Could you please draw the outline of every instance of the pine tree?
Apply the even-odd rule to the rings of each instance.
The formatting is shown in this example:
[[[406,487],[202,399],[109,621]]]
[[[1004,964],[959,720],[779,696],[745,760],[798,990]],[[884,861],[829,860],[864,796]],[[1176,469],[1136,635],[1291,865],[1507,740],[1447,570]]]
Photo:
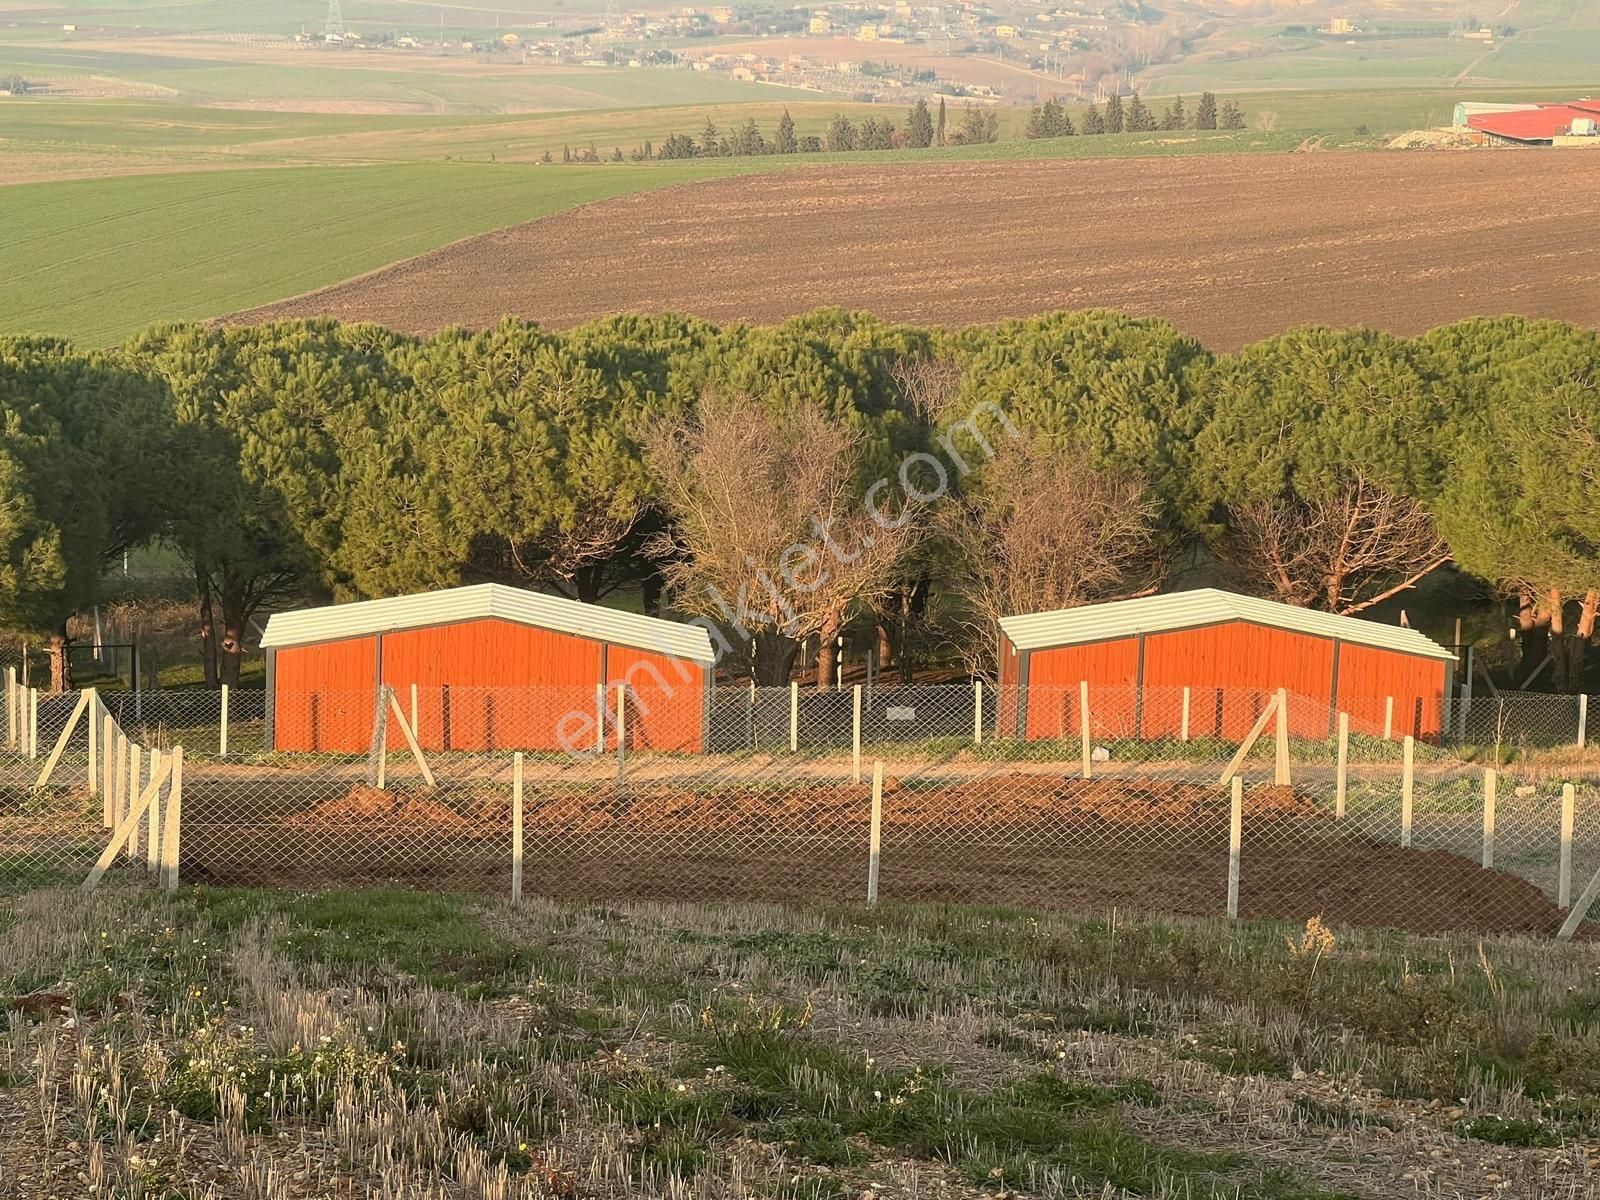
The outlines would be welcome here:
[[[933,145],[934,135],[933,121],[926,99],[919,98],[908,113],[905,136],[905,145],[909,148],[925,148]]]
[[[1187,114],[1182,96],[1178,95],[1168,108],[1162,119],[1162,129],[1168,131],[1184,130],[1187,126]]]
[[[1124,131],[1125,118],[1120,94],[1114,92],[1106,102],[1104,114],[1104,125],[1106,133],[1120,133]]]
[[[720,137],[718,129],[710,117],[708,117],[700,139],[700,155],[707,157],[715,157],[719,155],[720,145]]]
[[[1144,104],[1136,91],[1131,97],[1127,106],[1125,118],[1125,129],[1129,132],[1153,132],[1157,127],[1155,117]]]
[[[1218,126],[1217,102],[1214,93],[1207,91],[1202,93],[1196,109],[1194,120],[1194,128],[1198,130],[1215,130]]]
[[[1024,130],[1024,136],[1028,139],[1040,139],[1052,136],[1046,129],[1046,120],[1041,106],[1035,105],[1030,111]]]
[[[768,147],[754,119],[750,118],[739,130],[734,145],[735,152],[742,156],[757,156],[767,153]]]
[[[936,145],[943,146],[947,143],[947,116],[945,98],[940,96],[936,126]]]
[[[844,114],[836,114],[829,126],[827,136],[827,147],[830,152],[852,151],[857,148],[856,131],[851,121]]]
[[[1245,116],[1232,99],[1223,102],[1220,112],[1219,121],[1220,128],[1227,130],[1245,129]]]
[[[798,144],[796,139],[794,123],[789,111],[785,109],[778,123],[774,146],[775,152],[779,154],[793,154],[797,152]]]
[[[624,162],[625,158],[620,146],[615,146],[611,159],[614,162]]]
[[[564,143],[561,162],[565,164],[571,163],[572,159],[571,151],[569,145],[565,144]]]
[[[1088,135],[1098,135],[1107,132],[1106,127],[1101,113],[1097,106],[1091,104],[1084,114],[1083,121],[1083,134]]]
[[[552,152],[547,149],[543,153],[541,160],[542,163],[553,163],[553,157]]]

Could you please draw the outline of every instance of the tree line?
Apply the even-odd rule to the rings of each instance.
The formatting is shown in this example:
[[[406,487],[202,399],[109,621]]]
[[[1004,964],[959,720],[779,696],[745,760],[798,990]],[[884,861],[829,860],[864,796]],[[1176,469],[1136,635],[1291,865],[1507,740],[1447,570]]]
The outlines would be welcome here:
[[[1182,96],[1176,96],[1158,118],[1135,91],[1125,106],[1120,95],[1111,95],[1102,109],[1094,104],[1089,105],[1077,123],[1058,98],[1051,98],[1031,108],[1024,132],[1028,139],[1120,133],[1195,130],[1235,130],[1245,128],[1245,114],[1231,99],[1219,105],[1213,92],[1203,92],[1192,114],[1187,109]]]
[[[920,655],[955,654],[991,670],[996,616],[1135,595],[1175,584],[1200,559],[1240,589],[1323,610],[1359,614],[1448,562],[1498,590],[1559,691],[1576,686],[1600,604],[1600,337],[1585,328],[1513,317],[1466,320],[1409,340],[1369,330],[1298,329],[1228,354],[1213,354],[1163,321],[1088,310],[944,332],[821,309],[772,327],[724,326],[675,315],[614,317],[558,332],[511,320],[479,333],[453,329],[425,338],[328,321],[152,328],[113,352],[86,352],[49,337],[0,339],[0,625],[50,639],[56,685],[65,686],[67,621],[103,598],[107,567],[128,549],[156,541],[179,552],[190,570],[208,682],[235,682],[247,628],[262,608],[495,580],[598,602],[619,588],[641,591],[645,607],[710,616],[724,632],[728,659],[765,683],[786,680],[801,642],[820,640],[818,686],[827,686],[833,644],[845,626],[869,630],[908,680]]]

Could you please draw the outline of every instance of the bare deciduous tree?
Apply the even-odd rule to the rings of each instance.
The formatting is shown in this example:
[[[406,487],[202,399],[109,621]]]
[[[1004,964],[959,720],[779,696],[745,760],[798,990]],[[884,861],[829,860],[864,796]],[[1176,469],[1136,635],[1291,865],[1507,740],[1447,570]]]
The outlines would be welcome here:
[[[1142,479],[1095,471],[1073,454],[1033,444],[1012,445],[988,466],[981,490],[941,512],[935,526],[955,552],[955,582],[965,600],[969,658],[976,666],[993,665],[996,624],[1003,615],[1049,610],[1148,593],[1160,583],[1165,561],[1158,533],[1158,510]]]
[[[1416,501],[1390,493],[1357,477],[1345,491],[1318,501],[1274,499],[1238,506],[1230,510],[1230,529],[1218,546],[1222,556],[1268,582],[1274,598],[1284,603],[1345,614],[1361,611],[1415,585],[1422,577],[1448,561],[1449,552],[1431,517]]]
[[[897,584],[903,563],[924,535],[925,523],[913,509],[877,519],[867,511],[855,480],[863,445],[860,435],[810,408],[781,415],[750,397],[706,395],[692,419],[657,428],[645,443],[671,527],[650,541],[648,551],[661,562],[669,591],[679,609],[714,619],[753,644],[753,672],[758,684],[786,683],[801,638],[821,634],[818,688],[832,686],[834,644],[853,600],[874,604]]]

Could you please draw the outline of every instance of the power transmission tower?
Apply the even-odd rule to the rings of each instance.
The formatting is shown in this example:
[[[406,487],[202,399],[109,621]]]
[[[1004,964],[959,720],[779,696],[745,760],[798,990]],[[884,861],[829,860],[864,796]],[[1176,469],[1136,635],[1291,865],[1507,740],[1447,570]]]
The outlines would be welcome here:
[[[336,35],[342,37],[345,32],[345,25],[342,15],[341,0],[329,0],[328,9],[325,25],[324,33],[329,36]]]

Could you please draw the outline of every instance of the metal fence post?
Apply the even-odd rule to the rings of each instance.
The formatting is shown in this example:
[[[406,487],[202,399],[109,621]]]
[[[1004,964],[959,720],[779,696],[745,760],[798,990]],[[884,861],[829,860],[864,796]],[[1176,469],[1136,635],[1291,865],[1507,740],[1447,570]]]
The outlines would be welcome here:
[[[1080,682],[1079,699],[1080,756],[1081,778],[1088,780],[1092,774],[1092,761],[1089,698],[1089,683],[1085,680]]]
[[[883,779],[883,764],[881,760],[874,761],[871,801],[869,862],[867,901],[869,905],[876,905],[878,898],[880,859]]]
[[[519,751],[513,755],[513,789],[511,811],[512,833],[512,856],[511,897],[513,902],[520,902],[523,894],[524,780],[524,753]]]
[[[1414,740],[1412,735],[1405,735],[1403,743],[1403,763],[1401,813],[1401,848],[1410,848],[1412,838],[1414,787]]]
[[[229,686],[223,683],[220,690],[219,747],[219,757],[226,758],[228,753],[229,695]]]
[[[1566,908],[1570,906],[1571,892],[1573,837],[1575,817],[1575,788],[1573,784],[1563,784],[1560,833],[1560,853],[1558,873],[1558,893],[1557,902],[1559,907]]]
[[[862,707],[862,685],[855,685],[853,689],[852,759],[853,769],[853,782],[861,783]]]
[[[1242,797],[1243,785],[1241,776],[1235,775],[1231,782],[1231,791],[1227,909],[1229,919],[1237,919],[1239,906],[1240,874],[1242,834]]]
[[[983,681],[977,678],[974,682],[974,718],[973,737],[975,746],[981,746],[983,739]]]
[[[1481,864],[1484,868],[1493,869],[1495,860],[1497,778],[1497,771],[1491,768],[1484,771],[1483,788],[1483,831]]]

